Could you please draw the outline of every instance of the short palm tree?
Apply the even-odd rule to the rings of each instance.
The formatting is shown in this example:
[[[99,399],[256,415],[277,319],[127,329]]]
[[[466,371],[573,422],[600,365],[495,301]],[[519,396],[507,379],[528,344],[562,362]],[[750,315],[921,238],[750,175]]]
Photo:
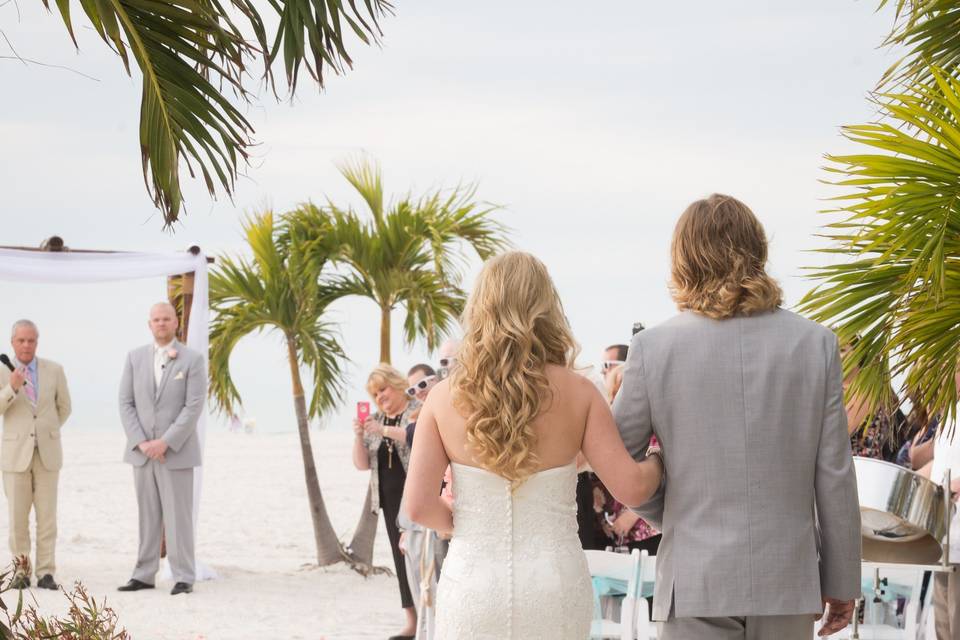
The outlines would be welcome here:
[[[248,0],[109,0],[81,0],[79,4],[98,36],[117,53],[129,75],[132,61],[143,73],[139,139],[145,183],[168,226],[177,220],[181,211],[180,164],[184,160],[192,176],[196,167],[212,196],[218,186],[231,194],[240,164],[245,163],[254,132],[251,123],[231,100],[231,95],[246,103],[254,98],[247,85],[256,78],[250,63],[259,58],[263,65],[263,81],[277,92],[272,68],[282,59],[288,90],[292,96],[303,67],[322,89],[325,71],[339,74],[352,65],[345,43],[349,32],[365,43],[375,42],[381,34],[378,22],[392,8],[389,0],[366,0],[360,3],[331,0],[271,0],[265,4]],[[56,5],[76,46],[70,0],[56,0]],[[49,10],[51,0],[41,0]],[[263,6],[268,8],[265,20],[262,14]]]
[[[464,306],[465,294],[461,287],[462,270],[467,258],[464,249],[469,249],[481,259],[486,259],[507,246],[505,228],[490,216],[496,208],[475,199],[475,186],[459,187],[447,192],[436,191],[417,198],[407,195],[388,206],[385,202],[381,172],[378,165],[365,159],[341,165],[340,171],[366,203],[370,215],[363,217],[349,207],[342,207],[328,201],[323,207],[307,203],[291,213],[291,225],[304,241],[304,251],[327,257],[338,270],[326,278],[329,294],[334,297],[359,296],[371,299],[377,306],[380,316],[380,362],[391,363],[391,314],[400,307],[406,311],[403,324],[405,344],[410,345],[418,338],[424,338],[431,351],[456,322]],[[350,546],[359,562],[371,562],[377,519],[368,509],[370,495]]]
[[[318,480],[307,421],[333,407],[340,397],[342,386],[341,366],[344,356],[331,327],[323,318],[329,298],[322,290],[319,275],[324,263],[315,252],[309,259],[297,250],[298,245],[283,224],[275,224],[272,212],[255,215],[244,224],[244,231],[254,259],[219,257],[210,277],[210,303],[215,314],[210,335],[210,393],[216,407],[232,415],[241,398],[230,376],[230,357],[238,341],[249,334],[264,331],[277,331],[282,338],[291,376],[292,390],[310,510],[314,530],[318,564],[325,565],[349,559],[334,530],[325,507]],[[304,368],[310,373],[312,389],[308,407],[301,372]]]

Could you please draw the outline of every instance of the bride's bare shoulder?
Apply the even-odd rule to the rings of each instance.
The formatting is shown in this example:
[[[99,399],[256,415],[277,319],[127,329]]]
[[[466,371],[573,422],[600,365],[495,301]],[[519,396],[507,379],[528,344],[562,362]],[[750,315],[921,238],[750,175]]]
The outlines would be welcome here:
[[[589,398],[597,391],[596,385],[589,379],[571,368],[551,364],[546,367],[547,375],[551,382],[566,394],[572,394],[578,397]]]
[[[426,403],[433,406],[437,406],[449,404],[452,395],[450,383],[450,379],[448,378],[436,384],[431,390],[427,398]]]

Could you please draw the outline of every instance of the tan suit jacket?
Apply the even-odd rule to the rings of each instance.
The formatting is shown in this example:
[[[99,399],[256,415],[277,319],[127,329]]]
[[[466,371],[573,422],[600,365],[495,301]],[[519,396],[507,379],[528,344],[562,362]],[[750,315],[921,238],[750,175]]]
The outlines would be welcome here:
[[[24,472],[29,468],[35,447],[38,449],[42,464],[48,471],[59,471],[62,466],[62,449],[59,431],[71,413],[71,403],[63,368],[55,362],[39,358],[37,371],[39,394],[37,405],[33,406],[24,390],[15,393],[9,383],[10,371],[0,365],[0,412],[3,416],[2,441],[0,448],[0,468],[5,472]]]

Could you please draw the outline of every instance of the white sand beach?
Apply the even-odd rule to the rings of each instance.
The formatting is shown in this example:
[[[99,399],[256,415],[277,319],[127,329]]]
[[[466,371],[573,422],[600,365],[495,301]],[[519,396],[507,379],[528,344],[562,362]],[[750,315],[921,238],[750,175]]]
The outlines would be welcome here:
[[[384,638],[398,631],[403,620],[395,577],[384,576],[363,578],[343,565],[325,569],[316,568],[312,529],[307,502],[297,434],[230,433],[212,426],[207,439],[197,558],[218,572],[220,579],[198,583],[193,594],[170,596],[171,581],[158,581],[157,590],[119,594],[115,588],[127,581],[134,566],[137,542],[136,506],[130,467],[120,461],[123,444],[121,430],[83,430],[68,424],[64,429],[65,465],[60,477],[57,579],[66,586],[79,579],[98,600],[105,596],[134,640],[231,640],[275,638],[313,640]],[[321,486],[333,523],[341,537],[346,537],[356,524],[366,487],[367,473],[354,470],[349,457],[352,434],[348,431],[313,431],[313,442]],[[30,592],[42,614],[65,613],[67,601],[63,594],[34,588]],[[381,525],[374,556],[377,564],[393,567],[387,539]],[[0,558],[10,559],[6,539],[8,517],[5,501],[0,516],[3,545]],[[6,600],[15,604],[15,591]]]

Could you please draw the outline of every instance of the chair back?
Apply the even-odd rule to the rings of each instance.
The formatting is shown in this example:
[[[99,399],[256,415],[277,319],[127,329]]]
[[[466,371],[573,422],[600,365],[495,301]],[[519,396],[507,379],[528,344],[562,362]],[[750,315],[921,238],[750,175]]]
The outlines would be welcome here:
[[[594,620],[591,631],[591,639],[611,638],[623,640],[636,640],[637,624],[637,599],[640,593],[641,565],[641,551],[633,550],[629,555],[607,551],[585,550],[589,569],[596,590],[598,581],[611,580],[626,582],[626,594],[622,602],[620,620],[615,621],[602,618]]]

